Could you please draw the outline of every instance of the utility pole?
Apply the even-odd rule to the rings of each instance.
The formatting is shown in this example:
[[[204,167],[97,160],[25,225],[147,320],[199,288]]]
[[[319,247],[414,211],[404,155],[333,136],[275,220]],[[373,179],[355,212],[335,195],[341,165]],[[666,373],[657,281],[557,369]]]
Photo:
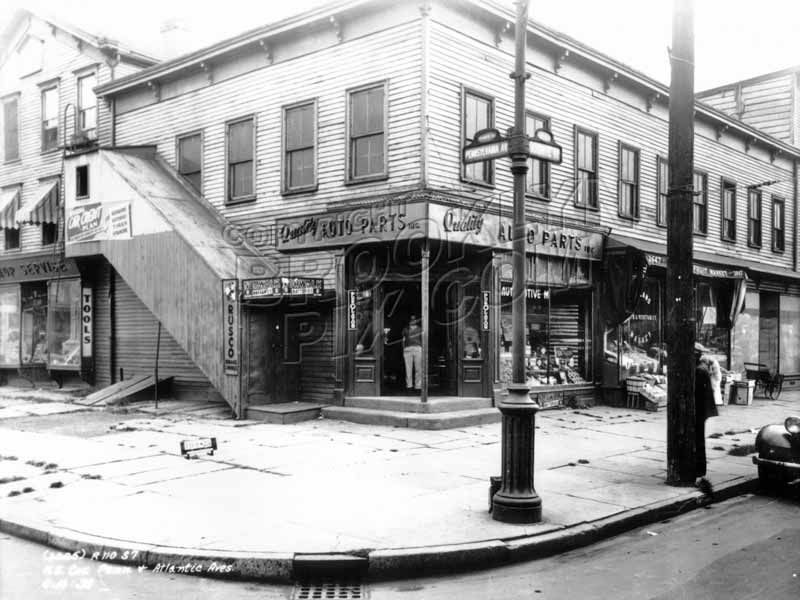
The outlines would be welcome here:
[[[540,521],[542,513],[541,501],[533,486],[535,416],[540,407],[529,398],[525,369],[526,293],[525,185],[530,150],[525,130],[525,83],[528,76],[526,69],[526,39],[528,16],[528,0],[518,0],[515,39],[515,71],[510,75],[515,81],[515,119],[513,132],[509,140],[509,154],[512,160],[511,171],[514,177],[513,239],[512,336],[512,382],[507,387],[508,395],[498,406],[502,414],[502,476],[501,489],[493,496],[492,513],[495,520],[512,523],[531,523]]]
[[[693,266],[693,176],[694,154],[694,31],[693,0],[674,0],[669,111],[669,183],[667,203],[667,232],[666,327],[668,362],[667,447],[667,483],[673,485],[692,485],[695,480],[695,412],[694,391],[695,371],[694,348],[696,334],[694,309],[695,301]]]

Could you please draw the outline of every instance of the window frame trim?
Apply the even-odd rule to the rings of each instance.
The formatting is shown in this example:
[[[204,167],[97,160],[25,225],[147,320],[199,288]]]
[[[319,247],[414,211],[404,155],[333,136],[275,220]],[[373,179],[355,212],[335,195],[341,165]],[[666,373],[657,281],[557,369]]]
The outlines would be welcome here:
[[[389,79],[382,79],[377,81],[347,88],[345,92],[345,185],[351,185],[386,180],[389,176],[389,160],[388,149],[389,127]],[[351,150],[352,140],[351,132],[352,128],[351,119],[352,115],[351,102],[353,94],[379,87],[383,87],[383,150],[384,162],[382,172],[360,177],[353,176],[353,154]]]
[[[95,87],[99,86],[98,75],[98,68],[96,64],[92,66],[75,72],[75,86],[76,102],[75,107],[76,131],[82,134],[91,130],[80,127],[81,113],[81,95],[80,80],[93,76],[95,77]],[[99,99],[94,92],[92,87],[92,92],[95,98],[95,125],[94,129],[95,133],[95,140],[99,139],[100,105]]]
[[[224,204],[226,206],[236,205],[253,201],[257,198],[257,130],[258,122],[256,113],[250,113],[224,122]],[[230,165],[229,159],[230,151],[230,127],[252,119],[253,124],[252,131],[252,140],[251,140],[253,152],[252,156],[253,170],[253,193],[238,197],[231,196]]]
[[[737,207],[738,185],[736,181],[721,175],[720,180],[720,237],[721,241],[729,243],[736,243],[738,230],[738,212]],[[725,237],[725,205],[724,207],[726,185],[732,186],[734,191],[733,204],[733,237]]]
[[[194,190],[194,188],[180,171],[180,142],[184,139],[196,136],[200,136],[200,190],[195,190],[199,195],[203,196],[204,184],[204,154],[205,138],[203,129],[199,129],[175,135],[175,167],[182,180]]]
[[[771,233],[771,248],[773,253],[780,254],[785,254],[786,250],[786,199],[784,196],[777,194],[770,194],[771,206],[771,225],[770,229]],[[780,204],[782,206],[781,213],[781,231],[783,235],[783,242],[782,246],[779,250],[775,243],[774,213],[776,204]]]
[[[668,228],[667,219],[668,221],[667,205],[667,201],[669,193],[669,165],[668,158],[660,154],[656,154],[656,190],[655,223],[657,227],[664,229]],[[667,166],[667,191],[664,196],[665,216],[665,221],[661,224],[660,219],[661,187],[661,171],[660,167],[662,162]]]
[[[629,221],[640,221],[640,199],[641,177],[641,149],[635,146],[631,145],[619,140],[618,143],[618,158],[617,195],[617,205],[619,218]],[[630,182],[624,182],[622,178],[622,155],[623,151],[629,151],[634,153],[635,157],[635,163],[634,168],[635,174],[634,193],[634,210],[632,215],[623,214],[621,204],[622,195],[621,194],[623,184],[630,185]]]
[[[546,174],[546,180],[545,185],[547,193],[544,195],[529,191],[527,183],[527,173],[526,176],[526,183],[525,196],[546,202],[550,202],[552,198],[551,177],[551,167],[550,162],[537,159],[533,157],[529,157],[529,173],[532,169],[532,162],[536,160],[540,161],[544,166]],[[548,116],[533,110],[526,110],[525,114],[526,120],[529,116],[542,121],[546,124],[546,131],[552,133],[552,118]]]
[[[495,97],[471,87],[461,84],[460,139],[460,146],[458,154],[460,178],[461,182],[489,189],[494,189],[496,185],[495,166],[495,158],[484,162],[489,162],[489,181],[478,179],[472,179],[467,176],[467,166],[463,160],[463,149],[466,143],[466,104],[468,95],[472,95],[489,102],[489,116],[490,128],[496,128],[495,120],[496,116]]]
[[[708,195],[709,183],[708,185],[709,177],[709,173],[702,169],[693,169],[693,179],[695,175],[701,175],[703,178],[703,195],[705,199],[704,208],[705,229],[703,232],[695,230],[695,225],[693,219],[693,235],[703,237],[708,237],[709,225]],[[692,205],[694,209],[695,204],[694,200],[695,196],[694,195],[695,189],[692,190],[693,196],[692,195],[693,200]]]
[[[318,96],[309,99],[285,104],[281,107],[281,193],[283,196],[314,192],[319,188],[318,171],[318,155],[319,127]],[[289,165],[287,158],[288,151],[286,142],[287,132],[287,115],[289,111],[306,106],[312,106],[313,140],[312,152],[313,158],[313,181],[309,185],[293,187],[289,185],[290,178],[288,173]],[[350,144],[348,140],[348,149]]]
[[[599,155],[600,139],[599,132],[574,123],[573,128],[573,180],[575,185],[573,193],[573,206],[580,209],[600,212],[599,167]],[[577,193],[579,180],[578,175],[579,170],[578,163],[578,141],[580,133],[594,138],[593,168],[595,185],[595,195],[596,207],[589,204],[579,204],[577,200],[578,195]]]
[[[22,161],[20,124],[21,126],[20,111],[21,91],[17,91],[5,95],[0,98],[0,104],[2,104],[3,110],[3,164],[10,164]],[[6,152],[6,131],[5,108],[6,104],[12,101],[16,102],[17,140],[17,155],[13,158],[8,158]]]
[[[754,249],[761,249],[763,245],[763,193],[760,189],[753,186],[747,186],[747,246]],[[751,202],[751,192],[756,192],[758,195],[758,205],[759,213],[758,217],[759,237],[759,242],[756,244],[751,241],[751,235],[753,232],[752,225]]]
[[[60,80],[59,78],[39,84],[40,98],[40,154],[46,154],[51,153],[59,150],[59,138],[61,134],[61,102],[60,93],[61,89]],[[44,125],[45,121],[44,114],[45,105],[44,100],[44,93],[54,89],[56,92],[56,96],[58,103],[58,108],[56,112],[56,143],[53,147],[45,149],[44,145],[44,135],[45,129]]]

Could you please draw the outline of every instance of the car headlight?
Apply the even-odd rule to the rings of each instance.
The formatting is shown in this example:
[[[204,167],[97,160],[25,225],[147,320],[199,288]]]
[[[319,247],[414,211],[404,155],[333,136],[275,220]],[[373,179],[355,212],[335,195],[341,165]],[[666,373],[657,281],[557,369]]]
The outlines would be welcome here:
[[[795,435],[800,435],[800,417],[796,416],[790,416],[785,420],[784,425],[786,429],[790,434]]]

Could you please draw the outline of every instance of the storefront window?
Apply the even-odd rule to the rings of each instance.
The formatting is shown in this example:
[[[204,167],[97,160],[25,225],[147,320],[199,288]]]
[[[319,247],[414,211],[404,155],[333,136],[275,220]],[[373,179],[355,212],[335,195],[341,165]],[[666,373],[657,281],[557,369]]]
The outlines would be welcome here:
[[[355,308],[356,334],[354,349],[356,355],[365,356],[373,356],[375,352],[375,329],[373,315],[373,289],[367,285],[363,285],[353,291],[356,295],[355,302]],[[351,306],[350,310],[354,310]]]
[[[759,328],[760,296],[758,292],[748,291],[745,297],[744,309],[737,319],[734,327],[731,354],[731,370],[738,371],[743,371],[745,362],[759,362]]]
[[[645,282],[636,310],[620,327],[621,348],[619,348],[620,380],[624,380],[630,376],[642,373],[657,374],[664,374],[666,362],[666,349],[661,337],[661,286],[657,279],[648,278]],[[607,338],[606,349],[608,354],[610,343],[617,343]]]
[[[725,302],[721,295],[730,293],[725,280],[699,280],[696,285],[696,341],[709,349],[708,354],[718,361],[721,367],[728,369],[728,357],[730,345],[730,328],[724,324],[727,315],[723,314],[723,307],[729,312],[730,301]]]
[[[80,367],[81,354],[80,347],[80,280],[76,279],[49,281],[48,311],[49,327],[48,345],[49,355],[49,362],[50,366],[75,367]]]
[[[0,366],[15,366],[19,364],[20,348],[20,323],[19,300],[19,285],[0,286]]]
[[[35,283],[22,284],[21,289],[22,335],[22,356],[21,363],[26,364],[47,363],[47,338],[46,334],[47,322],[47,282],[37,282]]]
[[[550,288],[528,286],[526,306],[526,341],[525,356],[527,382],[529,386],[585,383],[590,377],[587,371],[586,307],[589,293],[573,292],[559,293]],[[500,373],[502,382],[509,383],[512,378],[512,327],[511,282],[503,282],[501,286]]]
[[[782,295],[780,299],[780,333],[781,337],[780,354],[780,372],[786,374],[800,373],[800,344],[798,344],[798,336],[800,336],[800,297]]]

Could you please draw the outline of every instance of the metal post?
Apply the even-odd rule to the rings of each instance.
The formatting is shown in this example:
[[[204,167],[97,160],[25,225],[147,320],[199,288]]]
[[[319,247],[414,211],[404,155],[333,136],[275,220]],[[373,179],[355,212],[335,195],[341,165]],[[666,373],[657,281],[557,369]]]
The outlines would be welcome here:
[[[421,313],[422,333],[421,340],[422,344],[421,361],[421,382],[420,399],[422,403],[428,403],[429,385],[428,360],[429,350],[429,336],[430,318],[429,311],[430,273],[430,248],[427,238],[423,243],[421,258]]]
[[[693,0],[674,0],[673,35],[671,54],[671,81],[669,111],[669,180],[667,214],[667,239],[666,320],[669,385],[667,411],[667,483],[674,485],[690,485],[694,483],[696,466],[694,385],[695,373],[694,349],[695,337],[693,257],[693,206],[694,64]]]
[[[518,0],[517,5],[515,72],[510,75],[515,81],[515,122],[509,145],[514,183],[513,245],[512,352],[512,382],[508,387],[508,396],[497,405],[502,414],[502,474],[501,489],[493,496],[492,513],[495,520],[512,523],[533,523],[541,520],[542,506],[533,484],[535,416],[540,407],[529,398],[525,368],[526,282],[525,189],[529,154],[528,143],[525,134],[525,83],[528,76],[526,69],[526,38],[528,15],[528,0]]]

